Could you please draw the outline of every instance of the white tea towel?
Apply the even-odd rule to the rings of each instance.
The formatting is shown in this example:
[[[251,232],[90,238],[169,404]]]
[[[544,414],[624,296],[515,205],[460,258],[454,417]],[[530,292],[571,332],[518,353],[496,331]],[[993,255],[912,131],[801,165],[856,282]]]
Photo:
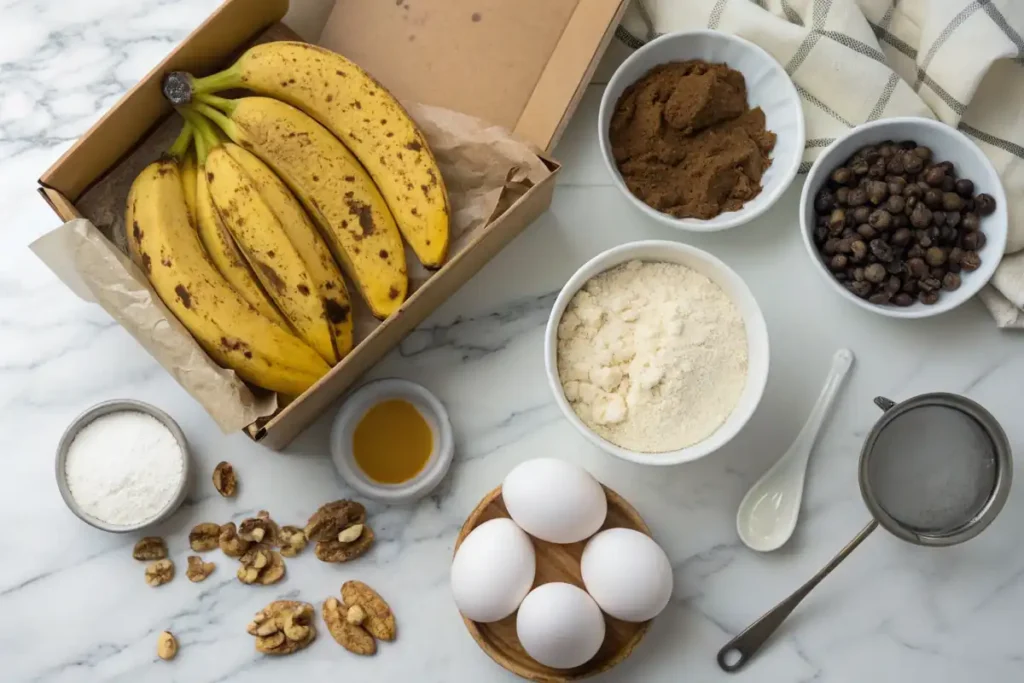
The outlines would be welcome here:
[[[1001,176],[1008,197],[1010,221],[1007,254],[990,283],[980,295],[1000,327],[1024,328],[1024,55],[1024,0],[634,0],[617,32],[617,38],[634,48],[662,33],[707,27],[740,36],[762,46],[784,66],[802,97],[806,123],[806,147],[801,172],[806,172],[820,151],[853,126],[880,118],[909,115],[935,117],[967,134],[986,153]]]

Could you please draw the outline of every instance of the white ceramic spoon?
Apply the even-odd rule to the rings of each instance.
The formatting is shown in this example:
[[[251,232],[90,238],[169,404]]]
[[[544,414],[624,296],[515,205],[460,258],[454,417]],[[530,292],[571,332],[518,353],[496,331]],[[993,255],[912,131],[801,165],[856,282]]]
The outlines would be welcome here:
[[[852,351],[841,348],[834,354],[830,372],[823,388],[805,424],[788,450],[751,488],[740,503],[737,514],[737,531],[744,544],[756,551],[766,552],[778,549],[790,538],[795,528],[800,509],[807,464],[819,431],[831,405],[854,359]]]

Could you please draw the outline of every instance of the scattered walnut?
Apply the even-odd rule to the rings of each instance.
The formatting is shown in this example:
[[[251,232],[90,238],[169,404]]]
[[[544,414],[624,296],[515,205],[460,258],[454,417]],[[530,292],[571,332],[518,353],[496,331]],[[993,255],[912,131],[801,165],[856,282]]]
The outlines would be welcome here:
[[[240,538],[237,533],[236,526],[232,521],[220,527],[218,542],[220,548],[225,555],[235,558],[240,557],[249,549],[251,542]]]
[[[286,525],[281,527],[279,539],[281,544],[281,554],[286,557],[295,557],[306,547],[307,541],[303,529],[295,526]]]
[[[158,656],[165,661],[173,659],[176,655],[178,650],[178,643],[175,637],[169,631],[163,631],[158,635],[157,652]]]
[[[360,534],[352,541],[346,542],[338,539],[346,537],[344,531],[340,532],[337,538],[318,542],[315,547],[315,556],[322,561],[334,563],[347,562],[364,554],[373,544],[375,537],[371,528],[366,525],[356,525],[352,528],[360,527]]]
[[[243,539],[247,541],[265,544],[269,546],[274,546],[278,545],[279,529],[277,525],[270,517],[268,511],[260,511],[255,518],[248,518],[242,521],[238,528],[238,535]]]
[[[274,655],[287,655],[306,647],[316,638],[316,631],[313,623],[314,611],[312,605],[303,602],[283,600],[271,603],[257,614],[247,628],[248,633],[256,637],[256,650],[262,653]]]
[[[200,582],[205,580],[214,570],[215,564],[211,562],[205,562],[198,556],[194,555],[187,558],[188,566],[187,565],[186,575],[189,580],[193,582]]]
[[[264,545],[259,545],[247,551],[240,559],[240,566],[237,572],[238,579],[245,584],[259,583],[265,585],[273,584],[280,580],[285,574],[285,565],[280,553]]]
[[[322,616],[329,632],[338,644],[357,655],[373,655],[376,651],[376,640],[363,628],[357,624],[350,623],[347,619],[347,611],[337,598],[331,597],[322,604]]]
[[[339,533],[348,527],[366,522],[366,512],[364,506],[358,502],[346,500],[339,500],[322,506],[311,516],[304,530],[308,540],[317,542],[335,540]]]
[[[195,552],[203,552],[213,550],[218,547],[218,539],[220,532],[220,525],[213,523],[201,523],[193,527],[189,535],[189,541],[191,549]]]
[[[342,599],[345,605],[351,609],[360,608],[365,613],[359,622],[371,635],[380,640],[391,641],[396,638],[396,626],[394,616],[389,606],[380,595],[365,583],[358,581],[346,581],[341,588]]]
[[[167,547],[163,538],[159,537],[144,537],[137,542],[133,549],[133,556],[135,560],[150,561],[167,558]]]
[[[145,579],[147,584],[153,587],[159,586],[169,582],[173,579],[175,572],[173,562],[169,559],[160,559],[148,565],[145,570]]]
[[[356,581],[349,581],[344,584],[341,590],[343,603],[336,598],[329,598],[323,603],[322,612],[325,623],[333,638],[341,645],[355,654],[370,655],[376,653],[376,639],[391,641],[395,639],[396,629],[394,616],[389,606],[374,590],[364,583]]]
[[[215,489],[224,497],[233,497],[237,489],[237,479],[232,465],[226,461],[222,461],[215,467],[212,478]]]

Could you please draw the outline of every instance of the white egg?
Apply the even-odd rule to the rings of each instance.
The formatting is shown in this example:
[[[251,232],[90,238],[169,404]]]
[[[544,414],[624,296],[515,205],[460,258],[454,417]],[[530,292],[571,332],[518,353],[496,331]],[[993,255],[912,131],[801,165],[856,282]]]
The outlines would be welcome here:
[[[564,544],[581,541],[598,531],[607,516],[607,499],[599,482],[582,467],[569,462],[553,458],[539,458],[522,463],[509,472],[502,485],[502,497],[510,516],[526,532],[545,541]]]
[[[673,576],[671,564],[664,550],[647,535],[631,529],[613,528],[598,533],[586,545],[581,560],[582,579],[587,590],[603,611],[618,619],[631,622],[641,622],[654,618],[665,608],[670,599],[673,587]]]
[[[548,583],[538,587],[528,594],[520,606],[517,618],[517,635],[523,647],[530,656],[538,662],[549,667],[564,669],[579,666],[587,662],[598,652],[605,635],[605,623],[599,607],[585,591],[573,585],[565,583]]]
[[[470,620],[486,623],[500,620],[512,614],[519,606],[533,584],[536,568],[535,550],[527,534],[510,519],[500,517],[481,524],[467,536],[457,550],[451,566],[450,579],[453,596],[459,611]]]

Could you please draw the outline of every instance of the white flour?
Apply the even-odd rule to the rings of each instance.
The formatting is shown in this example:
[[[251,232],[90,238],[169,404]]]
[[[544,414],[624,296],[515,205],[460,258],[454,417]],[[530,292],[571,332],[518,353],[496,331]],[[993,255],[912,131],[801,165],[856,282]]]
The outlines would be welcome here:
[[[182,452],[172,432],[153,416],[137,411],[122,411],[98,417],[83,428],[70,444],[65,466],[65,476],[73,498],[88,515],[109,524],[134,525],[151,519],[161,512],[173,499],[184,475]]]
[[[557,360],[559,376],[567,399],[583,422],[608,441],[627,449],[653,453],[682,449],[706,438],[724,422],[735,407],[746,383],[748,357],[746,331],[740,312],[722,289],[704,276],[680,264],[631,262],[614,268],[589,280],[570,302],[559,324]]]

